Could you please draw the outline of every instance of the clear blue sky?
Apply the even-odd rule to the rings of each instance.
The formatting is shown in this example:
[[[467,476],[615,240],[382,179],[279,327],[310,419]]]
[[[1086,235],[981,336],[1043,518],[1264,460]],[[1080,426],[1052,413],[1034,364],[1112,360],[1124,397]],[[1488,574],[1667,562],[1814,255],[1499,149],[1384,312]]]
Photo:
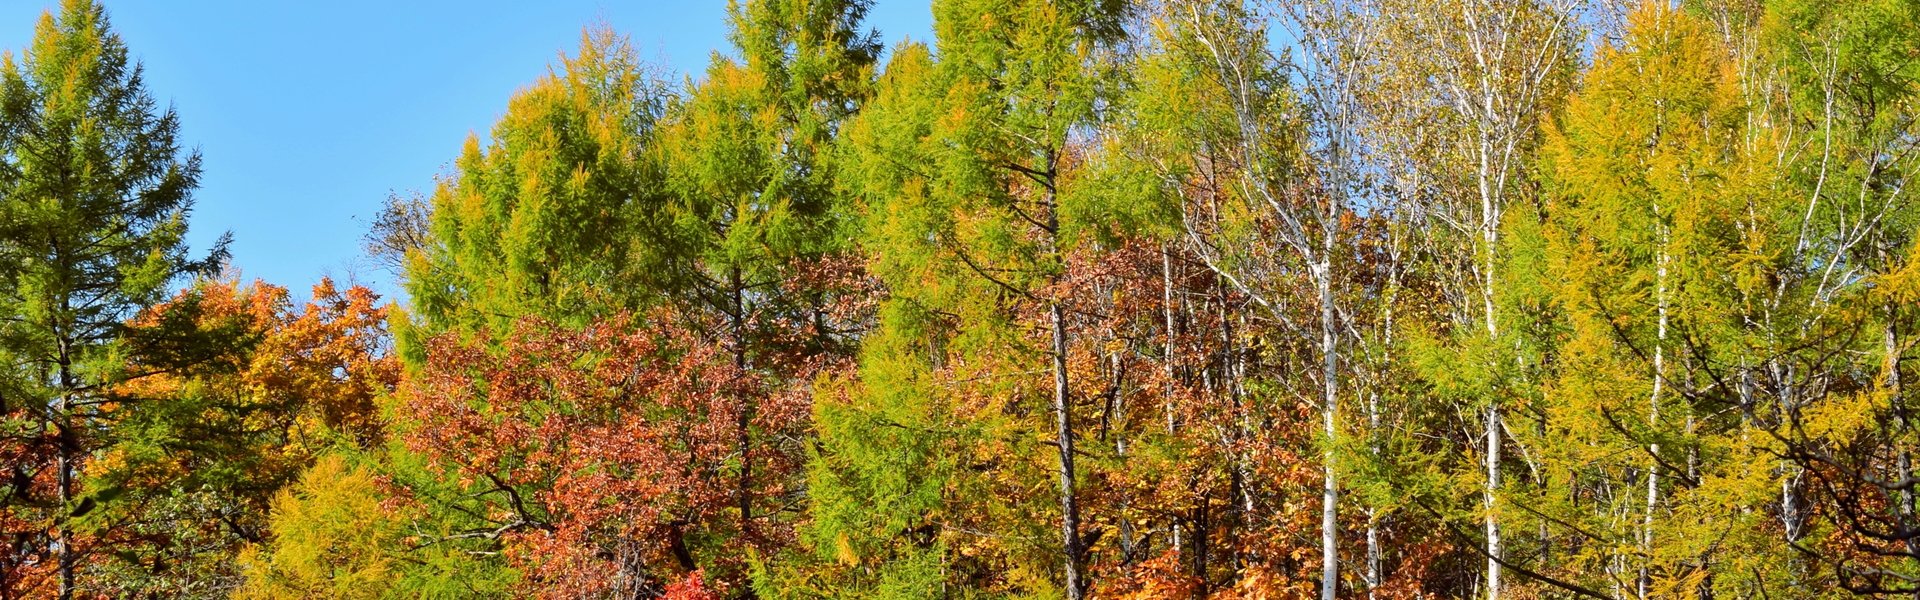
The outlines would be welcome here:
[[[627,35],[646,58],[683,73],[701,74],[713,49],[727,50],[723,0],[332,0],[313,2],[242,0],[104,0],[113,26],[146,69],[148,89],[163,103],[171,101],[182,117],[183,142],[202,151],[205,169],[191,223],[191,244],[202,250],[221,232],[232,231],[234,263],[248,277],[288,286],[299,296],[322,275],[367,283],[386,293],[394,286],[361,253],[361,233],[389,191],[429,190],[435,175],[444,171],[470,132],[486,134],[514,91],[540,76],[561,51],[574,51],[584,25],[603,20]],[[931,18],[927,0],[881,0],[868,19],[890,45],[903,38],[930,39]],[[0,0],[0,47],[17,53],[27,44],[39,15],[59,0]]]

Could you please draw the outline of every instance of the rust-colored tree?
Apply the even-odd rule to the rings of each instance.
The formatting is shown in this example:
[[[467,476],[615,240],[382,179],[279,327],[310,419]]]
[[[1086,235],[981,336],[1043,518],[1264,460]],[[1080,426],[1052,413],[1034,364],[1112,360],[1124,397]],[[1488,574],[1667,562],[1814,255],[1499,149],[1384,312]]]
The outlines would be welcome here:
[[[721,592],[741,586],[752,554],[790,541],[791,527],[778,520],[763,521],[745,532],[736,516],[743,476],[755,512],[773,515],[798,499],[789,485],[801,464],[809,404],[805,383],[830,364],[802,360],[780,377],[740,368],[726,347],[704,333],[727,331],[720,323],[659,312],[644,320],[618,316],[580,328],[562,328],[536,318],[523,319],[510,334],[489,340],[465,340],[449,334],[430,341],[424,371],[405,386],[403,439],[408,447],[485,499],[474,508],[487,526],[453,533],[448,538],[491,538],[525,574],[525,592],[543,597],[629,597],[662,593],[694,571],[706,574],[697,586]],[[744,422],[757,442],[741,457],[737,425]]]

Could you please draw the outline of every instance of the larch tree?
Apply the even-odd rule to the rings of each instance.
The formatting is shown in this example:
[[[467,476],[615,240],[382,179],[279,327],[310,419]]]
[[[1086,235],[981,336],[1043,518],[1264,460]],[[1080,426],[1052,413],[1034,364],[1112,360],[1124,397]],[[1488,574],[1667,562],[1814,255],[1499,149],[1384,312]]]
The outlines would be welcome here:
[[[270,528],[277,533],[267,544],[249,549],[237,560],[247,579],[233,596],[242,599],[263,599],[293,597],[368,598],[390,597],[402,568],[396,565],[403,559],[396,549],[404,546],[398,520],[390,517],[373,470],[340,456],[325,456],[300,475],[299,480],[273,496]]]
[[[1910,379],[1912,313],[1908,311],[1916,220],[1910,189],[1920,156],[1916,123],[1920,85],[1914,30],[1920,11],[1909,2],[1817,2],[1768,2],[1754,27],[1759,47],[1745,83],[1769,110],[1756,115],[1775,125],[1785,149],[1776,159],[1789,181],[1793,199],[1780,234],[1787,262],[1777,270],[1771,291],[1755,297],[1762,310],[1756,321],[1770,336],[1731,371],[1744,386],[1742,399],[1782,449],[1775,510],[1798,567],[1850,593],[1873,596],[1908,595],[1920,590],[1915,581],[1916,527],[1911,455],[1915,446],[1905,382]]]
[[[525,319],[538,318],[562,328],[578,328],[659,304],[674,274],[668,267],[680,248],[648,242],[662,240],[661,209],[670,203],[650,143],[670,92],[642,63],[624,38],[602,27],[583,32],[579,50],[515,95],[485,141],[473,135],[427,199],[429,228],[422,246],[406,250],[404,285],[410,300],[407,313],[395,320],[396,350],[406,367],[396,409],[458,399],[418,398],[421,377],[455,365],[435,363],[432,347],[465,347],[446,336],[503,347]],[[396,481],[397,502],[408,503],[418,571],[436,572],[422,588],[501,592],[521,580],[522,567],[499,555],[505,536],[522,528],[551,528],[553,521],[545,503],[527,503],[546,491],[553,481],[509,479],[515,465],[494,465],[494,480],[456,469],[421,449],[420,436],[435,434],[409,410],[394,410],[391,430],[397,440],[382,459],[383,475]],[[522,408],[502,405],[495,409],[512,415]],[[484,395],[466,399],[484,404]]]
[[[1765,294],[1782,254],[1780,228],[1788,215],[1772,134],[1748,132],[1753,120],[1728,48],[1702,19],[1651,3],[1632,13],[1621,44],[1603,47],[1564,111],[1547,129],[1542,175],[1548,198],[1539,218],[1510,221],[1508,234],[1532,268],[1511,268],[1516,287],[1532,289],[1550,319],[1542,323],[1558,342],[1540,406],[1541,431],[1517,431],[1515,440],[1535,449],[1551,483],[1512,495],[1551,524],[1545,541],[1571,539],[1540,551],[1556,557],[1533,567],[1571,587],[1634,598],[1727,593],[1773,585],[1753,565],[1719,557],[1723,548],[1740,547],[1747,556],[1765,556],[1764,520],[1741,507],[1768,497],[1766,454],[1749,441],[1757,434],[1739,412],[1738,391],[1724,386],[1721,371],[1761,340],[1748,337],[1758,315],[1745,299]]]
[[[180,150],[177,115],[155,103],[120,37],[111,30],[103,7],[89,0],[72,0],[40,18],[30,47],[20,55],[9,53],[0,65],[0,309],[0,349],[6,363],[4,405],[9,482],[0,501],[6,507],[8,536],[0,567],[0,586],[8,596],[29,591],[43,575],[33,572],[51,564],[59,598],[72,599],[91,586],[79,579],[78,568],[94,547],[72,524],[87,492],[81,475],[94,449],[111,437],[114,417],[103,392],[125,379],[113,368],[128,316],[161,300],[181,277],[216,266],[224,255],[224,238],[205,259],[190,259],[184,236],[201,165],[197,154]]]
[[[778,578],[776,597],[838,597],[937,598],[946,590],[965,585],[949,573],[947,546],[936,525],[950,494],[967,438],[956,434],[931,372],[940,348],[927,324],[931,316],[910,298],[923,289],[908,284],[936,281],[915,238],[926,233],[927,214],[891,209],[911,205],[927,189],[912,161],[895,158],[921,157],[923,139],[930,135],[938,90],[932,83],[936,64],[927,46],[907,42],[895,48],[861,114],[847,123],[839,139],[844,157],[839,182],[862,210],[860,243],[870,271],[889,289],[878,308],[879,326],[861,339],[858,377],[840,377],[818,386],[813,411],[816,449],[810,454],[807,479],[809,520],[801,532],[808,556]],[[886,234],[889,228],[904,228],[900,236]]]
[[[856,165],[848,180],[864,207],[863,245],[874,258],[870,266],[889,294],[876,337],[883,348],[914,349],[911,355],[867,358],[869,393],[886,398],[896,391],[870,389],[875,385],[924,385],[914,379],[955,382],[923,401],[952,402],[909,409],[980,444],[967,452],[984,473],[966,478],[981,493],[1005,496],[976,514],[965,508],[956,518],[1001,520],[1013,506],[1031,512],[1029,445],[1007,443],[1036,434],[1028,402],[1046,401],[1044,445],[1052,450],[1054,544],[1033,548],[1030,542],[985,541],[1022,554],[1047,548],[1052,557],[1025,556],[1059,565],[1060,580],[1026,568],[989,587],[1044,589],[1056,585],[1069,598],[1084,598],[1093,586],[1086,565],[1091,537],[1084,526],[1080,437],[1075,411],[1087,398],[1075,393],[1073,299],[1065,281],[1069,253],[1073,253],[1069,199],[1082,137],[1093,125],[1105,75],[1103,66],[1121,38],[1124,7],[1115,2],[983,2],[955,0],[934,4],[939,61],[920,46],[901,47],[872,103],[847,133]]]
[[[998,296],[1007,307],[974,315],[980,322],[959,324],[963,328],[1015,325],[1020,304],[1043,313],[1046,334],[1040,354],[1048,361],[1053,440],[1049,441],[1057,456],[1058,525],[1064,596],[1076,600],[1085,597],[1092,584],[1086,565],[1087,538],[1083,529],[1075,419],[1069,368],[1071,340],[1061,276],[1068,247],[1062,227],[1064,188],[1072,174],[1075,132],[1091,123],[1101,90],[1099,61],[1106,45],[1119,40],[1123,5],[1108,0],[1069,3],[953,0],[934,4],[937,47],[941,56],[937,84],[947,90],[933,116],[938,119],[929,141],[937,146],[924,205],[910,207],[954,226],[931,240],[936,257],[966,281],[965,303]]]
[[[799,2],[788,0],[754,0],[729,3],[730,34],[740,59],[716,53],[704,77],[670,106],[657,143],[673,200],[661,209],[666,245],[685,248],[669,266],[683,287],[671,290],[675,302],[697,313],[719,315],[726,324],[721,337],[737,370],[763,373],[801,387],[811,384],[799,374],[827,362],[843,364],[861,324],[832,316],[860,300],[859,274],[848,254],[848,207],[837,187],[831,144],[843,121],[855,113],[867,95],[879,47],[875,32],[861,29],[867,2]],[[786,507],[798,481],[793,470],[771,470],[756,466],[760,456],[793,466],[803,453],[797,431],[764,431],[751,428],[756,398],[745,397],[736,430],[738,456],[736,500],[741,535],[750,540],[762,536],[762,520],[768,539],[785,538],[791,523],[770,521],[792,515],[759,514]]]
[[[232,561],[244,545],[259,543],[272,534],[266,518],[273,495],[300,475],[316,457],[338,447],[358,449],[377,445],[383,434],[374,400],[390,392],[398,377],[398,360],[391,354],[385,310],[366,287],[339,289],[326,279],[314,287],[311,301],[297,308],[284,288],[258,283],[243,287],[232,281],[202,280],[129,320],[118,384],[102,390],[101,397],[116,414],[115,435],[100,442],[87,472],[90,491],[83,499],[74,527],[94,539],[101,552],[82,564],[82,573],[101,582],[92,589],[112,596],[224,597],[241,579]]]
[[[411,299],[410,326],[400,328],[402,354],[413,354],[412,338],[447,331],[507,330],[520,315],[540,315],[571,324],[651,304],[656,298],[645,291],[664,287],[674,249],[639,243],[646,231],[659,231],[658,212],[667,203],[656,162],[648,154],[651,135],[669,96],[664,83],[647,70],[625,39],[605,28],[585,31],[577,55],[563,58],[546,76],[516,94],[488,137],[470,136],[456,161],[429,196],[429,240],[406,257],[405,285]]]

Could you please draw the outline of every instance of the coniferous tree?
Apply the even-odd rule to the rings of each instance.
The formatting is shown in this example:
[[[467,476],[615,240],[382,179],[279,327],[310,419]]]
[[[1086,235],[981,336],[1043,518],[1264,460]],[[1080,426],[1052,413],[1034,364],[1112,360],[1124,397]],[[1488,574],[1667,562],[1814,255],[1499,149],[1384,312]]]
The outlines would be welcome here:
[[[848,254],[847,220],[851,213],[837,184],[831,143],[842,122],[853,114],[867,95],[878,46],[874,32],[860,28],[868,3],[749,0],[729,3],[730,36],[740,54],[740,61],[716,53],[704,77],[670,107],[658,144],[674,201],[662,209],[667,237],[685,248],[672,266],[686,287],[672,290],[673,302],[699,314],[715,315],[727,324],[719,336],[737,368],[800,387],[810,384],[801,374],[816,364],[843,365],[863,324],[846,318],[848,305],[861,303],[859,276]],[[744,396],[737,429],[736,503],[741,539],[769,542],[787,537],[794,514],[775,515],[799,483],[794,469],[772,468],[772,462],[795,467],[802,453],[799,431],[762,431],[750,426],[758,399]]]
[[[99,5],[68,0],[0,75],[0,599],[53,597],[1184,598],[1904,598],[1920,592],[1920,439],[1909,398],[1920,273],[1910,181],[1920,162],[1920,8],[1907,0],[1359,0],[936,0],[934,40],[896,45],[884,70],[867,0],[733,0],[727,10],[731,46],[676,86],[603,28],[521,93],[425,196],[392,199],[364,242],[405,280],[405,308],[323,282],[303,311],[280,287],[186,276],[218,265],[222,251],[191,261],[182,238],[199,159],[176,148],[177,117],[153,103]]]
[[[902,322],[919,323],[926,315],[909,301],[882,300],[879,327],[862,338],[858,378],[841,378],[818,386],[813,411],[817,450],[810,454],[807,479],[809,520],[800,533],[809,550],[805,563],[774,581],[776,597],[835,597],[934,598],[954,584],[947,571],[948,545],[937,524],[967,439],[950,430],[949,413],[932,386],[927,331],[902,326]],[[936,64],[924,44],[897,45],[861,115],[847,124],[840,142],[847,146],[841,184],[868,210],[907,190],[913,174],[886,156],[912,156],[932,127],[927,117],[936,92],[930,81]],[[925,256],[910,245],[884,246],[865,239],[883,232],[885,212],[871,213],[863,219],[862,249],[874,274],[885,283],[897,267],[921,264]]]
[[[1742,404],[1756,411],[1756,421],[1780,446],[1779,477],[1771,506],[1794,557],[1783,576],[1818,577],[1822,585],[1868,596],[1905,595],[1920,591],[1912,465],[1914,437],[1906,388],[1910,373],[1913,320],[1909,299],[1917,217],[1910,190],[1920,159],[1920,66],[1915,60],[1920,9],[1910,3],[1870,1],[1827,2],[1769,2],[1759,12],[1736,4],[1716,12],[1746,19],[1730,24],[1755,51],[1751,67],[1742,70],[1746,86],[1756,89],[1756,117],[1771,125],[1784,149],[1774,166],[1786,180],[1788,200],[1779,236],[1783,263],[1772,273],[1774,289],[1758,318],[1769,338],[1729,372],[1743,387]]]
[[[616,574],[603,592],[654,593],[691,575],[713,589],[743,589],[746,555],[714,552],[738,544],[775,556],[790,542],[805,430],[801,412],[813,372],[840,365],[863,321],[860,305],[866,286],[845,254],[844,208],[835,189],[829,144],[841,121],[858,108],[878,46],[858,27],[866,5],[755,1],[730,6],[741,62],[717,55],[706,77],[676,99],[647,75],[623,40],[608,32],[595,33],[563,68],[517,98],[484,152],[472,141],[457,177],[445,181],[431,200],[432,228],[409,259],[408,282],[419,312],[401,339],[414,367],[403,410],[405,453],[422,452],[430,467],[405,485],[427,491],[456,479],[479,502],[434,493],[457,506],[424,506],[425,515],[446,518],[440,540],[498,548],[528,548],[527,532],[558,532],[562,539],[541,544],[551,560],[478,561],[476,569],[523,568],[522,590],[546,594],[583,587],[602,558]],[[626,366],[676,361],[704,343],[721,347],[728,364],[686,370],[707,403],[690,410],[663,396],[603,400],[582,389],[503,394],[457,384],[462,369],[483,369],[515,347],[529,323],[614,336],[620,327],[680,332],[695,339],[653,346],[656,356],[627,356]],[[687,451],[700,468],[698,490],[726,489],[727,517],[704,492],[682,502],[635,492],[622,510],[596,516],[579,503],[590,501],[568,486],[597,468],[591,450],[632,432],[580,423],[578,432],[543,427],[538,407],[692,427],[667,415],[729,420],[732,453],[721,456],[710,443],[651,446],[653,454]],[[416,408],[472,401],[508,423],[528,422],[527,437],[504,441],[451,413]],[[463,450],[478,442],[498,450],[509,464],[470,464]],[[619,454],[600,458],[621,465],[654,466],[637,455]],[[583,387],[599,381],[584,363],[573,366]],[[608,486],[639,484],[612,475]]]
[[[954,1],[935,3],[938,61],[918,46],[900,48],[875,99],[847,135],[856,157],[849,184],[865,204],[864,247],[875,258],[871,267],[891,293],[876,337],[887,356],[869,355],[864,369],[889,375],[867,384],[883,422],[888,410],[901,410],[910,429],[931,418],[931,443],[951,432],[987,475],[962,477],[963,496],[953,508],[921,505],[926,509],[963,511],[959,518],[997,520],[1010,508],[1018,514],[1036,510],[1018,482],[1038,467],[1023,444],[998,453],[1003,437],[1035,434],[1038,414],[1047,414],[1046,447],[1050,447],[1056,546],[1003,545],[980,559],[1061,565],[1064,595],[1081,599],[1092,586],[1086,558],[1094,538],[1084,524],[1076,410],[1088,398],[1076,391],[1071,368],[1076,324],[1065,274],[1073,245],[1070,178],[1076,165],[1076,135],[1091,125],[1106,76],[1101,64],[1123,32],[1120,3],[1019,3]],[[941,551],[939,516],[900,514],[908,531],[847,531],[896,539],[918,556]],[[1023,568],[1007,577],[982,572],[975,586],[1025,590],[1054,585],[1051,578]],[[856,470],[890,463],[852,456],[825,458],[857,472],[837,474],[838,482],[864,485],[888,480]],[[953,393],[916,394],[906,390],[947,378],[987,383],[953,388]],[[985,493],[1014,501],[1003,504],[972,496]],[[985,502],[985,512],[963,507]],[[911,403],[896,409],[889,398]],[[953,540],[973,547],[982,540]],[[879,383],[906,389],[873,389]],[[904,593],[931,594],[936,587]],[[893,436],[863,436],[868,442]]]
[[[428,352],[434,345],[463,346],[447,337],[503,348],[524,319],[537,318],[561,328],[578,328],[660,304],[678,248],[661,243],[660,209],[668,203],[651,144],[668,95],[664,84],[650,74],[623,36],[603,28],[584,31],[579,50],[515,96],[486,141],[470,136],[453,168],[429,197],[429,229],[423,246],[407,253],[404,284],[410,295],[410,312],[396,321],[396,349],[406,366],[407,391],[395,396],[400,409],[454,398],[413,398],[427,372],[454,367]],[[552,480],[512,478],[513,464],[491,465],[484,478],[421,451],[420,437],[441,434],[410,411],[398,410],[391,426],[396,438],[379,463],[409,504],[402,514],[421,539],[406,577],[417,589],[499,593],[521,583],[525,567],[499,556],[508,535],[524,528],[551,529],[554,520],[549,503],[527,503],[525,499],[542,497]],[[522,407],[504,405],[497,410],[517,413]]]
[[[1608,2],[1576,0],[1447,0],[1439,2],[1387,1],[1342,3],[1349,8],[1306,23],[1309,28],[1354,27],[1367,33],[1356,48],[1332,61],[1358,73],[1355,96],[1370,162],[1378,168],[1395,210],[1413,223],[1417,267],[1434,297],[1420,300],[1422,320],[1407,320],[1402,361],[1417,385],[1400,403],[1425,421],[1418,428],[1448,428],[1447,433],[1386,457],[1401,476],[1391,486],[1400,504],[1437,518],[1457,549],[1483,565],[1477,591],[1489,600],[1501,599],[1515,569],[1524,578],[1532,553],[1508,553],[1529,533],[1530,518],[1503,498],[1519,476],[1537,480],[1540,471],[1508,433],[1522,426],[1508,421],[1537,397],[1538,343],[1506,274],[1513,245],[1502,239],[1508,218],[1521,218],[1539,203],[1538,184],[1531,176],[1539,142],[1539,124],[1567,92],[1575,70],[1580,42]],[[1478,417],[1473,424],[1458,424],[1455,414],[1469,406]],[[1468,480],[1480,489],[1470,497],[1459,492]]]
[[[1529,563],[1569,585],[1634,598],[1725,593],[1742,588],[1778,586],[1756,569],[1718,566],[1724,547],[1741,547],[1746,559],[1764,556],[1763,519],[1741,509],[1742,503],[1764,501],[1768,487],[1752,485],[1768,460],[1752,445],[1734,441],[1755,436],[1717,372],[1754,347],[1747,326],[1758,315],[1746,311],[1774,275],[1781,223],[1789,222],[1769,135],[1749,135],[1748,109],[1727,50],[1702,20],[1664,6],[1646,5],[1632,14],[1622,44],[1603,48],[1564,112],[1547,130],[1542,178],[1547,184],[1543,218],[1515,218],[1508,223],[1516,304],[1537,304],[1533,314],[1559,344],[1547,351],[1552,365],[1542,395],[1538,430],[1517,429],[1514,443],[1535,450],[1547,478],[1513,495],[1549,523],[1545,540],[1577,539],[1540,550],[1555,560]]]
[[[519,316],[540,315],[571,324],[654,304],[656,297],[645,290],[657,288],[676,249],[645,244],[639,238],[659,228],[658,210],[667,203],[649,145],[668,94],[661,82],[648,71],[624,37],[604,28],[584,31],[579,51],[515,97],[486,140],[470,136],[453,168],[430,195],[430,240],[408,256],[405,282],[411,298],[413,327],[401,329],[404,354],[414,327],[424,336],[443,331],[506,330]]]
[[[378,490],[374,472],[363,465],[354,465],[339,455],[322,458],[302,474],[298,482],[274,496],[271,529],[278,533],[266,547],[251,549],[238,560],[248,579],[234,597],[266,599],[292,597],[371,598],[390,597],[401,569],[396,563],[404,559],[395,550],[402,546],[399,520],[390,517]]]
[[[31,46],[19,56],[9,53],[0,67],[0,236],[0,310],[9,317],[0,326],[0,350],[6,357],[5,414],[10,476],[3,503],[9,514],[7,549],[0,561],[0,586],[24,592],[49,575],[65,600],[92,586],[79,579],[79,565],[96,546],[70,522],[90,506],[81,472],[92,451],[113,437],[114,401],[104,393],[128,375],[113,368],[128,316],[161,300],[181,277],[217,265],[224,255],[224,239],[204,259],[190,259],[184,237],[200,166],[198,154],[180,150],[177,115],[158,106],[145,88],[141,69],[109,25],[104,8],[89,0],[71,0],[40,20]],[[33,573],[49,564],[52,574]]]

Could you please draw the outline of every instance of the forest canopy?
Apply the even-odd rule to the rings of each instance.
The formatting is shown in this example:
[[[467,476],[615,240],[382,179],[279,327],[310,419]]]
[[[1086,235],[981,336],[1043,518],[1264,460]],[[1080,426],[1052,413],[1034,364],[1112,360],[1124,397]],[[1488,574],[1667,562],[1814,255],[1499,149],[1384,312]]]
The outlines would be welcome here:
[[[63,0],[0,65],[0,600],[142,598],[1022,599],[1829,598],[1920,596],[1920,426],[1904,391],[1920,334],[1920,205],[1907,192],[1920,168],[1920,4],[1909,0],[932,0],[933,39],[890,43],[865,22],[872,0],[728,0],[728,48],[678,79],[603,25],[510,97],[490,131],[445,143],[451,163],[429,188],[389,198],[362,241],[400,284],[395,298],[322,279],[306,295],[238,276],[224,239],[195,253],[185,241],[203,164],[98,0]]]

